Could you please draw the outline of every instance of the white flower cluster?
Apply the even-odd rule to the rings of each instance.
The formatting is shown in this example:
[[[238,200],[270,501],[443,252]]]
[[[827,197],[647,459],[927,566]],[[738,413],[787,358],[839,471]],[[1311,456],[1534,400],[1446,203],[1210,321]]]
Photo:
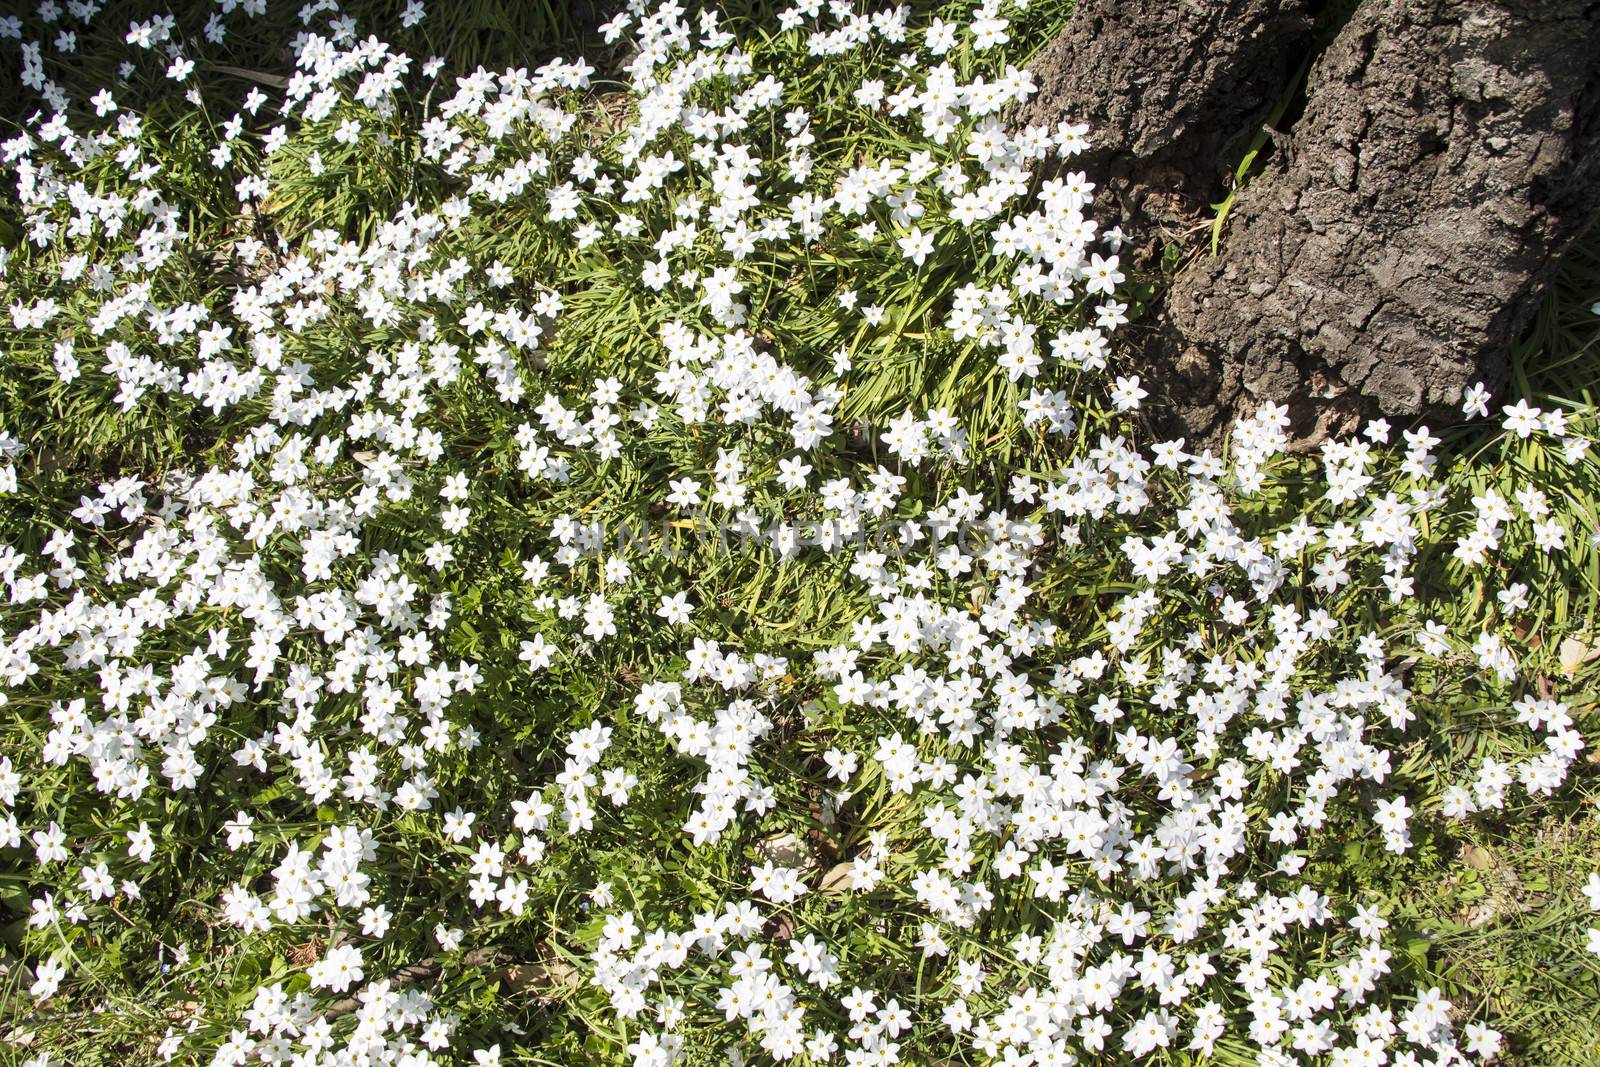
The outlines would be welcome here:
[[[1008,129],[1002,115],[1036,88],[1004,50],[1028,4],[982,0],[960,21],[807,0],[779,14],[777,37],[741,36],[711,13],[633,4],[602,29],[628,46],[625,123],[604,133],[587,61],[440,79],[323,2],[307,5],[283,90],[250,89],[189,160],[126,101],[145,53],[206,117],[204,49],[163,16],[129,26],[123,82],[76,103],[24,40],[23,79],[49,107],[0,148],[14,178],[25,243],[4,259],[12,332],[0,373],[71,420],[180,430],[170,464],[56,471],[52,424],[0,433],[1,550],[0,700],[15,716],[0,757],[0,836],[28,886],[31,994],[43,1009],[88,968],[104,930],[139,926],[153,959],[191,980],[205,964],[158,926],[187,922],[249,965],[249,995],[186,991],[154,1037],[160,1055],[224,1067],[493,1064],[539,1043],[508,998],[487,1009],[482,980],[515,952],[584,1020],[614,1015],[630,1063],[661,1067],[707,1055],[872,1067],[955,1055],[1025,1067],[1247,1046],[1258,1063],[1415,1066],[1493,1059],[1501,1038],[1429,989],[1400,987],[1377,905],[1346,892],[1333,857],[1365,842],[1399,863],[1429,825],[1554,792],[1585,749],[1570,706],[1528,680],[1516,629],[1533,594],[1508,560],[1557,556],[1584,532],[1531,480],[1507,495],[1464,476],[1426,427],[1326,442],[1309,483],[1288,450],[1287,410],[1270,402],[1236,424],[1225,456],[1135,430],[1151,368],[1100,382],[1128,316],[1121,232],[1093,220],[1094,182],[1070,168],[1087,127]],[[1588,439],[1561,413],[1519,402],[1503,410],[1507,439],[1548,443],[1550,461],[1592,478]],[[1496,747],[1454,763],[1420,748],[1431,716],[1469,692]],[[381,203],[369,163],[407,178],[393,204],[337,222],[315,211],[349,193]],[[1432,592],[1447,566],[1494,591],[1478,618]],[[222,4],[204,33],[211,46],[265,3]],[[677,560],[667,536],[734,533]],[[196,207],[226,177],[220,228]],[[614,536],[642,513],[664,536]]]

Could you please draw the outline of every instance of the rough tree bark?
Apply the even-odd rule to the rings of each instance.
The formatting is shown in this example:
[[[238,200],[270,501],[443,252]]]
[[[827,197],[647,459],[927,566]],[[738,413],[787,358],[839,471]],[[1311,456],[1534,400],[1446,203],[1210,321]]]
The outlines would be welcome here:
[[[1309,44],[1313,23],[1307,0],[1082,0],[1066,26],[1029,64],[1040,91],[1010,117],[1015,124],[1052,127],[1062,121],[1090,123],[1092,148],[1071,162],[1099,186],[1100,217],[1125,219],[1149,241],[1153,225],[1190,222],[1222,196],[1226,177],[1247,141],[1280,97]]]
[[[1600,1],[1568,0],[1364,0],[1309,71],[1304,111],[1262,172],[1241,189],[1228,220],[1220,256],[1199,253],[1176,277],[1146,355],[1161,368],[1150,377],[1167,390],[1169,429],[1214,442],[1233,414],[1266,399],[1290,405],[1296,435],[1308,442],[1376,413],[1450,420],[1464,387],[1481,378],[1492,387],[1505,381],[1510,350],[1571,243],[1600,210]],[[1130,147],[1127,184],[1156,186],[1193,145],[1256,119],[1292,54],[1260,41],[1305,12],[1295,4],[1237,0],[1182,8],[1202,6],[1220,19],[1218,36],[1174,41],[1165,62],[1174,74],[1152,95],[1149,72],[1085,65],[1091,57],[1151,56],[1132,20],[1155,17],[1144,0],[1083,0],[1075,17],[1129,38],[1121,47],[1070,26],[1041,58],[1050,69],[1035,72],[1068,105],[1097,92],[1113,97],[1132,91],[1138,107],[1101,106],[1100,140]],[[1263,88],[1242,98],[1214,87],[1250,84],[1246,69],[1264,58]],[[1215,165],[1201,158],[1186,177],[1204,190]],[[1174,107],[1168,92],[1198,85],[1194,98]]]

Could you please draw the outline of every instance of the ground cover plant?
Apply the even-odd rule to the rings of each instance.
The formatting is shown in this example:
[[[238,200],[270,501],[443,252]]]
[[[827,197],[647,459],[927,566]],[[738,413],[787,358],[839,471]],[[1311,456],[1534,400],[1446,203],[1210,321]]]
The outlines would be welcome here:
[[[375,10],[225,1],[201,12],[48,0],[0,23],[24,101],[1,148],[4,320],[0,359],[0,893],[5,1054],[25,1064],[688,1064],[1595,1063],[1600,981],[1593,734],[1600,479],[1592,389],[1600,269],[1581,249],[1524,344],[1506,395],[1468,389],[1457,426],[1371,424],[1308,455],[1289,451],[1284,409],[1263,402],[1215,450],[1149,431],[1137,319],[1159,277],[1132,272],[1118,220],[1095,213],[1095,176],[1072,167],[1094,130],[1009,126],[1005,115],[1034,90],[1024,61],[1070,13],[1059,2],[615,10],[584,53],[517,62],[528,42],[469,4]],[[527,7],[534,38],[564,16]]]

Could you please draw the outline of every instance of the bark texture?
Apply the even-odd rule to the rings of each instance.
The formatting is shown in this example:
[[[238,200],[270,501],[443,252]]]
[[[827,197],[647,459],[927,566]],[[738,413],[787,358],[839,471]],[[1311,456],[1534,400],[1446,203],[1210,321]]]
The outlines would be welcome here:
[[[1150,223],[1182,222],[1208,210],[1223,194],[1225,180],[1247,141],[1280,97],[1311,40],[1310,0],[1081,0],[1064,29],[1029,64],[1040,91],[1011,117],[1016,124],[1052,127],[1063,121],[1090,123],[1091,150],[1071,161],[1072,168],[1086,171],[1122,218],[1142,230]]]
[[[1480,379],[1494,387],[1506,381],[1511,346],[1525,328],[1562,255],[1600,207],[1600,1],[1556,0],[1366,0],[1309,71],[1306,109],[1269,167],[1240,191],[1218,257],[1203,254],[1179,274],[1168,297],[1168,321],[1178,338],[1154,347],[1173,373],[1164,373],[1175,428],[1211,440],[1234,413],[1264,400],[1289,403],[1295,435],[1311,441],[1377,412],[1451,420],[1463,388]]]

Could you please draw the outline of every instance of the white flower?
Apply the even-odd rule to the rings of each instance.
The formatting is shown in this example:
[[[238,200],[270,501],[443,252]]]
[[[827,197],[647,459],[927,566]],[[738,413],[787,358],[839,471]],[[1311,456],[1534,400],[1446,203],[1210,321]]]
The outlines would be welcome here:
[[[308,969],[308,977],[313,988],[324,988],[341,993],[346,991],[354,984],[360,983],[364,977],[362,952],[353,945],[346,944],[330,948],[321,960]]]
[[[1502,424],[1506,430],[1514,433],[1520,438],[1527,438],[1542,428],[1541,410],[1527,403],[1526,399],[1520,399],[1514,404],[1503,407]]]
[[[528,664],[530,670],[540,670],[548,666],[552,662],[555,651],[555,647],[545,639],[544,634],[536,634],[533,639],[521,642],[519,657],[524,663]]]
[[[54,995],[67,972],[66,967],[53,957],[39,964],[35,971],[35,979],[31,985],[29,991],[36,1001],[42,1002],[49,999]]]
[[[801,879],[797,870],[777,866],[769,861],[752,868],[750,886],[751,890],[778,904],[791,903],[808,891]]]
[[[1125,275],[1118,269],[1118,257],[1114,255],[1109,257],[1102,257],[1097,253],[1092,253],[1090,263],[1084,270],[1087,294],[1102,293],[1109,296],[1114,294],[1115,288],[1125,280]]]
[[[917,267],[923,266],[928,256],[933,251],[933,239],[931,234],[924,234],[919,227],[913,226],[904,237],[899,238],[897,242],[905,259],[911,259]]]
[[[663,596],[655,613],[672,625],[686,624],[691,619],[693,610],[688,601],[688,593],[680,591],[676,593]]]

